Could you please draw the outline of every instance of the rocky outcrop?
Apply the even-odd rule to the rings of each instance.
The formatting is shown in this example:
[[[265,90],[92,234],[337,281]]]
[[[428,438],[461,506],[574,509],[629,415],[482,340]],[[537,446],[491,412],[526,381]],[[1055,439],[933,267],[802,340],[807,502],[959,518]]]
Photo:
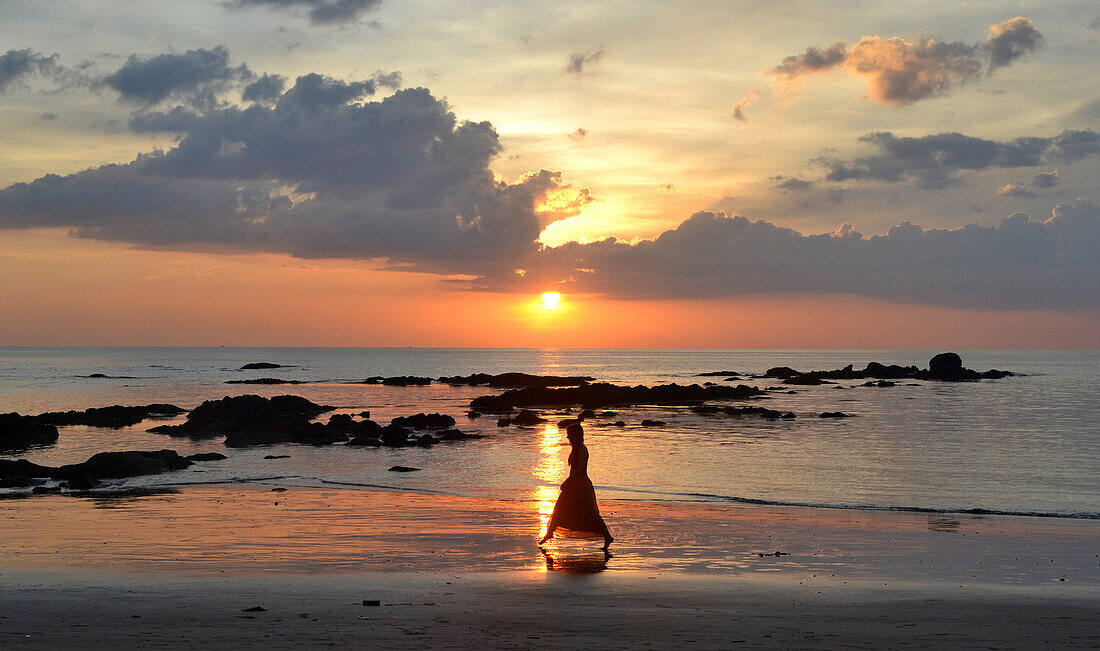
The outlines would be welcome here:
[[[690,405],[712,400],[745,399],[765,394],[760,389],[744,385],[730,386],[710,386],[669,384],[650,387],[640,385],[631,387],[606,383],[594,383],[582,386],[569,388],[555,388],[533,387],[509,390],[499,395],[483,396],[474,399],[470,404],[470,408],[485,413],[509,413],[518,407],[537,406],[555,407],[576,406],[591,408],[620,405],[652,404],[671,405]]]
[[[997,379],[1015,375],[1011,372],[993,369],[985,372],[980,372],[964,368],[960,355],[949,352],[936,355],[929,362],[929,369],[923,370],[916,366],[885,365],[878,362],[870,362],[863,370],[857,370],[850,364],[843,368],[832,370],[818,370],[803,372],[787,367],[775,367],[768,369],[762,377],[783,379],[785,384],[806,385],[825,384],[829,380],[855,380],[862,379],[885,380],[910,379],[950,381],[974,381],[982,379]]]
[[[579,386],[596,379],[589,376],[544,376],[515,372],[510,372],[496,375],[478,373],[467,376],[448,376],[439,378],[439,382],[454,385],[464,385],[477,386],[484,385],[495,388],[555,387]]]
[[[0,485],[13,486],[32,486],[41,478],[67,481],[72,485],[89,487],[99,480],[123,478],[164,473],[184,469],[192,465],[191,461],[170,450],[148,451],[105,452],[94,455],[84,462],[57,467],[43,466],[22,460],[12,461],[0,460]]]
[[[280,368],[284,368],[285,365],[267,362],[254,362],[252,363],[247,363],[240,367],[240,370],[263,370]]]
[[[335,432],[328,431],[324,425],[310,423],[311,419],[335,408],[316,404],[304,398],[288,395],[266,398],[255,395],[243,395],[204,402],[189,413],[185,423],[178,425],[166,425],[153,428],[148,431],[198,439],[226,436],[227,447],[235,447],[286,442],[309,442],[313,439],[335,441],[332,436]]]
[[[33,446],[53,444],[58,438],[58,429],[52,424],[46,423],[33,416],[24,416],[13,412],[11,413],[0,414],[0,453],[7,453],[24,449]]]
[[[229,384],[263,385],[281,385],[286,384],[291,385],[304,384],[304,381],[296,380],[289,380],[278,378],[264,377],[266,378],[229,380],[224,383]]]
[[[763,407],[753,406],[731,406],[703,405],[691,408],[694,413],[705,415],[723,415],[737,418],[756,417],[768,419],[792,419],[796,417],[793,412],[784,412]]]
[[[743,374],[736,371],[713,371],[711,372],[705,372],[696,374],[697,377],[721,377],[738,376]]]
[[[127,406],[115,405],[99,408],[91,408],[83,411],[49,412],[38,415],[37,418],[40,422],[52,425],[65,426],[77,425],[110,428],[120,428],[134,425],[148,418],[175,416],[187,411],[173,404],[155,403],[141,406]]]
[[[186,456],[185,458],[189,461],[194,462],[217,461],[229,458],[224,454],[213,452],[209,453],[198,453]]]
[[[517,415],[511,419],[512,424],[520,426],[531,426],[548,422],[547,419],[542,418],[532,411],[524,409],[519,411]]]
[[[432,413],[428,414],[422,412],[411,416],[396,417],[391,420],[391,424],[414,429],[435,429],[448,428],[456,424],[455,419],[451,416],[439,413]]]

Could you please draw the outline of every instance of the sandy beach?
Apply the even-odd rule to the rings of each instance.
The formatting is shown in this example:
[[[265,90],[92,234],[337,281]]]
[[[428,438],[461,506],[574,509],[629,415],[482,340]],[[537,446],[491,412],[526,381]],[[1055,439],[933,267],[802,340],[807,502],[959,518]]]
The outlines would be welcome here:
[[[188,646],[372,646],[550,648],[565,646],[600,648],[745,645],[751,647],[1095,647],[1100,641],[1099,527],[1096,522],[1066,519],[904,513],[696,503],[605,502],[602,508],[618,540],[606,560],[591,542],[555,542],[542,554],[534,544],[544,516],[537,501],[489,500],[397,491],[328,489],[252,484],[198,487],[138,496],[48,496],[0,501],[0,633],[5,647]]]

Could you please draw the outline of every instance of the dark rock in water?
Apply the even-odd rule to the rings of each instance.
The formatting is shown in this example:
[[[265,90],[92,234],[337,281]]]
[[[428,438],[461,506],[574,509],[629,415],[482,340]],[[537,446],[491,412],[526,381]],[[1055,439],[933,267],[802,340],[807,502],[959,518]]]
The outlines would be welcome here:
[[[659,420],[643,419],[640,423],[642,427],[662,427],[668,424],[665,421]]]
[[[61,487],[59,486],[34,486],[31,492],[34,494],[42,494],[61,493]]]
[[[193,462],[208,461],[215,461],[227,459],[228,457],[224,454],[213,452],[208,453],[198,453],[186,456],[186,459]]]
[[[615,422],[611,424],[616,427],[625,427],[626,425],[625,421],[620,420]]]
[[[439,441],[457,441],[483,438],[483,436],[479,434],[469,434],[454,428],[436,432],[435,435]]]
[[[388,471],[393,472],[413,472],[421,470],[419,468],[396,465],[389,468]]]
[[[468,411],[466,416],[470,419],[475,419],[480,418],[482,414],[476,411]]]
[[[394,447],[400,447],[412,444],[409,439],[410,431],[402,426],[392,424],[379,429],[378,435],[383,445]]]
[[[424,434],[417,437],[412,437],[412,441],[417,445],[424,447],[430,446],[435,444],[436,442],[435,438],[429,434]]]
[[[507,416],[502,418],[498,419],[497,424],[498,427],[506,427],[511,424],[511,420]]]
[[[357,423],[350,414],[335,414],[330,417],[327,423],[327,427],[335,429],[347,430],[357,425]]]
[[[595,417],[606,419],[617,417],[618,413],[614,411],[603,411],[598,413]]]
[[[587,376],[544,376],[515,372],[511,372],[495,375],[479,373],[468,376],[451,376],[438,378],[441,383],[456,385],[468,385],[472,386],[485,385],[496,388],[552,387],[577,386],[585,384],[595,378]]]
[[[588,419],[596,418],[596,413],[591,409],[584,409],[578,414],[577,419],[581,421]]]
[[[822,379],[815,375],[806,374],[789,377],[783,380],[784,384],[807,386],[816,386],[826,384],[833,384],[833,382]]]
[[[882,388],[898,386],[895,382],[886,380],[879,380],[877,381],[869,381],[862,384],[861,386],[868,387],[878,387]]]
[[[242,608],[242,612],[265,612],[268,610],[260,606],[255,606],[243,609]]]
[[[728,381],[726,382],[733,381],[738,381],[742,379],[740,376],[731,376],[723,379],[723,381]]]
[[[564,419],[558,422],[557,425],[560,429],[564,429],[570,426],[580,424],[580,420],[576,418],[567,418],[569,419]]]
[[[283,368],[286,366],[276,363],[262,362],[246,363],[239,370],[253,370],[268,369]]]
[[[605,383],[592,383],[584,386],[560,389],[539,387],[508,390],[498,396],[480,396],[471,402],[470,407],[485,412],[510,412],[514,407],[529,406],[584,406],[592,408],[616,405],[649,404],[693,404],[711,400],[742,399],[764,394],[760,389],[744,385],[703,387],[697,384],[684,386],[673,384],[650,387],[640,385],[632,387]]]
[[[99,408],[91,408],[83,411],[49,412],[38,415],[37,418],[40,422],[62,426],[79,425],[97,427],[120,428],[134,425],[148,418],[174,416],[184,413],[186,410],[171,404],[156,403],[142,406],[127,406],[115,405]]]
[[[224,383],[229,384],[263,385],[284,385],[282,384],[293,385],[304,384],[304,381],[296,380],[289,380],[277,378],[264,377],[266,378],[229,380]]]
[[[262,458],[265,460],[273,460],[290,458],[290,455],[266,455]]]
[[[85,377],[92,379],[101,379],[109,377],[105,374],[101,373],[93,373]]]
[[[53,444],[58,438],[58,430],[54,425],[44,422],[33,416],[24,416],[13,412],[11,413],[0,414],[0,453],[5,453],[25,449],[32,446]]]
[[[711,414],[720,414],[733,417],[759,417],[769,419],[791,419],[795,418],[794,412],[784,412],[767,408],[754,406],[738,407],[728,406],[705,405],[691,408],[693,412],[704,415]]]
[[[432,382],[432,378],[411,376],[398,376],[394,377],[387,377],[382,379],[381,384],[388,386],[421,386],[428,385]]]
[[[957,353],[951,352],[936,354],[929,362],[929,374],[932,379],[953,381],[959,379],[963,376],[964,369],[961,358]]]
[[[453,417],[439,413],[433,413],[427,414],[422,412],[411,416],[400,417],[396,417],[391,420],[391,424],[414,429],[435,429],[446,428],[455,425],[456,421]]]
[[[364,410],[366,411],[362,411],[358,414],[361,418],[368,419],[371,417],[371,412],[368,410]]]
[[[1001,371],[996,369],[992,369],[981,373],[982,379],[1000,379],[1006,377],[1010,377],[1015,375],[1014,373],[1007,371]]]
[[[519,412],[512,420],[513,424],[521,426],[531,426],[548,422],[547,419],[542,418],[532,411],[524,409],[519,411]]]
[[[802,375],[802,373],[789,367],[772,367],[766,371],[762,377],[769,378],[787,378]]]
[[[852,417],[852,415],[839,411],[834,412],[823,412],[820,414],[820,418],[845,418]]]
[[[86,462],[66,465],[53,469],[50,477],[56,479],[66,479],[85,478],[91,480],[109,479],[158,474],[184,469],[194,464],[190,461],[171,450],[152,451],[103,452],[92,456]]]
[[[742,373],[735,371],[714,371],[710,372],[698,373],[696,377],[714,377],[733,376],[742,375]]]
[[[346,443],[349,446],[377,447],[383,445],[378,435],[365,434],[361,434],[354,437]]]
[[[22,459],[13,461],[0,459],[0,487],[28,487],[44,483],[42,478],[52,478],[54,472],[58,469],[32,463]]]
[[[75,477],[67,482],[67,489],[77,491],[92,490],[96,484],[91,480],[86,477]]]
[[[204,402],[189,413],[186,422],[180,425],[166,425],[153,428],[148,431],[198,439],[226,436],[226,447],[237,447],[285,442],[308,442],[319,437],[323,438],[333,434],[317,423],[321,430],[311,426],[310,419],[335,408],[316,404],[304,398],[287,395],[270,398],[253,395],[243,395]]]

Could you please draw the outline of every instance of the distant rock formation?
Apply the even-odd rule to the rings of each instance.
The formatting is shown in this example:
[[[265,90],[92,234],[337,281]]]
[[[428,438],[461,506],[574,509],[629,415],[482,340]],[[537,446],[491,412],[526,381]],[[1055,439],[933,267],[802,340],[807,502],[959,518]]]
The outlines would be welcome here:
[[[740,399],[763,395],[765,391],[744,385],[730,386],[710,386],[669,384],[650,387],[640,385],[631,387],[606,383],[594,383],[570,388],[532,387],[508,390],[499,395],[480,396],[470,403],[470,408],[483,413],[509,413],[518,407],[537,406],[578,406],[593,408],[620,405],[649,404],[676,405],[688,405],[710,400]]]
[[[477,386],[484,385],[495,388],[553,387],[579,386],[596,379],[589,376],[544,376],[515,372],[510,372],[496,375],[477,373],[467,376],[450,376],[440,377],[438,381],[444,384]]]
[[[983,379],[998,379],[1015,375],[1011,372],[993,369],[984,372],[980,372],[965,368],[959,355],[951,351],[934,356],[929,362],[929,369],[923,370],[915,366],[884,365],[878,362],[870,362],[863,370],[855,370],[851,364],[843,368],[834,370],[801,372],[786,366],[770,368],[760,377],[782,379],[786,384],[805,385],[825,384],[829,380],[844,379],[848,380],[865,379],[885,380],[908,379],[950,381],[975,381]],[[881,384],[877,386],[889,386]]]
[[[285,365],[267,362],[254,362],[252,363],[248,363],[239,368],[242,370],[251,370],[283,368],[285,367]]]
[[[304,381],[296,380],[289,380],[277,378],[264,377],[266,378],[228,380],[224,383],[229,384],[267,385],[279,385],[286,384],[291,385],[304,384]]]
[[[41,422],[53,425],[64,426],[78,425],[111,428],[120,428],[134,425],[150,417],[176,416],[187,411],[173,404],[155,403],[141,406],[128,406],[114,405],[107,407],[87,409],[83,411],[49,412],[38,415],[37,419]]]

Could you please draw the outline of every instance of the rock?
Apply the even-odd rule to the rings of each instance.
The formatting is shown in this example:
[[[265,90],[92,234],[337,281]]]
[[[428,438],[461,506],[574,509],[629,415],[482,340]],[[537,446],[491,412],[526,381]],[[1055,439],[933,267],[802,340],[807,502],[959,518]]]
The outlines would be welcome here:
[[[650,387],[640,385],[632,387],[605,383],[595,383],[573,388],[546,388],[538,387],[508,390],[497,396],[481,396],[471,401],[470,408],[485,412],[508,412],[516,407],[537,406],[585,406],[591,408],[615,405],[650,404],[692,404],[710,400],[740,399],[763,395],[760,389],[744,385],[703,387],[697,384],[685,386],[673,384]]]
[[[1013,372],[996,370],[997,369],[992,369],[981,373],[982,379],[1000,379],[1006,377],[1010,377],[1015,375]]]
[[[620,420],[613,423],[612,424],[613,426],[623,428],[621,427],[626,427],[626,423],[624,421]]]
[[[820,418],[845,418],[852,417],[852,415],[839,411],[834,412],[823,412],[820,414]]]
[[[507,416],[502,418],[498,419],[497,424],[498,427],[506,427],[511,424],[511,420]]]
[[[414,429],[434,429],[447,428],[456,424],[456,420],[451,416],[438,413],[419,413],[411,416],[396,417],[391,420],[391,424]]]
[[[392,424],[379,429],[378,435],[382,445],[393,447],[400,447],[412,444],[409,439],[410,431],[398,425]]]
[[[42,494],[61,493],[61,486],[36,486],[32,488],[32,494]]]
[[[892,387],[896,386],[896,383],[891,381],[885,380],[879,380],[877,381],[869,381],[862,384],[861,386],[868,387],[878,387],[883,388],[888,387]]]
[[[577,421],[582,421],[588,419],[596,418],[596,413],[591,409],[583,409],[577,417]]]
[[[595,378],[587,376],[542,376],[516,372],[510,372],[496,375],[491,375],[479,373],[468,376],[452,376],[438,378],[441,383],[456,385],[468,385],[472,386],[485,385],[496,388],[552,387],[577,386],[585,384]]]
[[[56,426],[44,422],[33,416],[24,416],[13,412],[11,413],[0,414],[0,453],[6,453],[25,449],[32,446],[45,445],[55,443],[59,436]]]
[[[476,411],[468,411],[467,414],[467,418],[470,419],[476,419],[480,418],[482,414]]]
[[[742,375],[742,373],[735,371],[714,371],[710,372],[698,373],[696,377],[712,377],[733,376]]]
[[[422,386],[431,384],[432,378],[411,376],[398,376],[396,377],[388,377],[382,379],[381,384],[388,386]]]
[[[456,429],[447,429],[436,433],[435,435],[439,441],[454,441],[474,439],[479,439],[484,437],[479,434],[468,434]]]
[[[704,415],[711,414],[721,414],[733,417],[759,417],[769,419],[791,419],[795,418],[794,412],[784,412],[767,408],[754,406],[739,407],[727,406],[705,405],[691,408],[693,412]]]
[[[184,469],[192,465],[192,462],[171,450],[151,451],[102,452],[94,455],[82,463],[65,465],[52,470],[50,477],[56,479],[69,479],[84,478],[91,480],[109,479],[158,474]]]
[[[265,612],[268,610],[260,606],[255,606],[243,609],[242,608],[242,612]]]
[[[547,419],[541,418],[534,412],[529,410],[523,409],[511,420],[513,424],[521,426],[531,426],[548,422]]]
[[[603,411],[598,413],[595,417],[604,419],[615,418],[619,414],[614,411]]]
[[[335,414],[330,417],[327,423],[327,427],[334,429],[347,430],[355,427],[357,423],[350,414]]]
[[[643,419],[640,423],[642,427],[662,427],[668,424],[665,421],[659,420]]]
[[[952,381],[960,378],[963,374],[964,369],[961,358],[957,353],[951,352],[936,354],[929,362],[929,374],[932,379]]]
[[[184,413],[186,410],[172,404],[156,403],[142,406],[127,406],[115,405],[99,408],[91,408],[83,411],[49,412],[38,415],[37,419],[41,422],[61,426],[79,425],[97,427],[120,428],[134,425],[148,418],[153,417],[173,416]]]
[[[568,426],[579,424],[580,420],[576,418],[567,418],[569,419],[564,419],[558,422],[557,425],[560,429],[564,429],[570,427]]]
[[[421,469],[413,467],[402,466],[400,465],[396,465],[389,468],[388,467],[388,471],[393,472],[403,472],[401,473],[420,471]]]
[[[281,459],[290,458],[290,455],[266,455],[262,458],[265,460],[274,460]]]
[[[732,381],[739,381],[743,379],[739,376],[731,376],[723,379],[723,381],[731,382]]]
[[[381,439],[377,435],[361,434],[354,437],[346,443],[349,446],[362,446],[377,447],[382,445]]]
[[[92,379],[103,379],[109,377],[105,374],[101,373],[93,373],[85,377]]]
[[[186,422],[180,425],[166,425],[153,428],[148,431],[198,439],[226,436],[226,447],[238,447],[286,442],[307,442],[339,438],[340,432],[331,432],[319,424],[310,424],[311,419],[335,408],[316,404],[304,398],[288,395],[266,398],[255,395],[243,395],[204,402],[189,413]]]
[[[363,606],[373,607],[377,607],[381,605],[381,600],[363,600],[362,603]]]
[[[822,379],[816,375],[812,374],[804,374],[786,378],[783,381],[784,384],[808,386],[816,386],[826,384],[833,384],[833,382]]]
[[[75,477],[67,482],[67,486],[69,490],[78,491],[90,490],[95,487],[95,483],[86,477]]]
[[[213,452],[207,453],[198,453],[186,456],[186,459],[193,462],[210,461],[215,461],[227,459],[228,457],[224,454]]]
[[[224,383],[229,384],[265,385],[281,385],[283,384],[292,385],[304,384],[304,381],[265,377],[266,378],[229,380]]]
[[[789,367],[772,367],[766,371],[762,377],[769,378],[787,378],[802,375],[802,373]]]
[[[266,362],[245,363],[239,370],[253,370],[268,369],[283,368],[284,365]]]
[[[32,463],[22,459],[12,461],[10,460],[0,459],[0,487],[8,488],[15,487],[28,487],[44,483],[43,478],[52,478],[54,473],[58,469]]]
[[[427,447],[435,444],[436,442],[435,438],[429,434],[423,434],[418,437],[412,437],[412,441],[418,446]]]
[[[366,411],[362,411],[358,414],[361,418],[368,419],[371,417],[371,412],[368,410],[364,410]]]

